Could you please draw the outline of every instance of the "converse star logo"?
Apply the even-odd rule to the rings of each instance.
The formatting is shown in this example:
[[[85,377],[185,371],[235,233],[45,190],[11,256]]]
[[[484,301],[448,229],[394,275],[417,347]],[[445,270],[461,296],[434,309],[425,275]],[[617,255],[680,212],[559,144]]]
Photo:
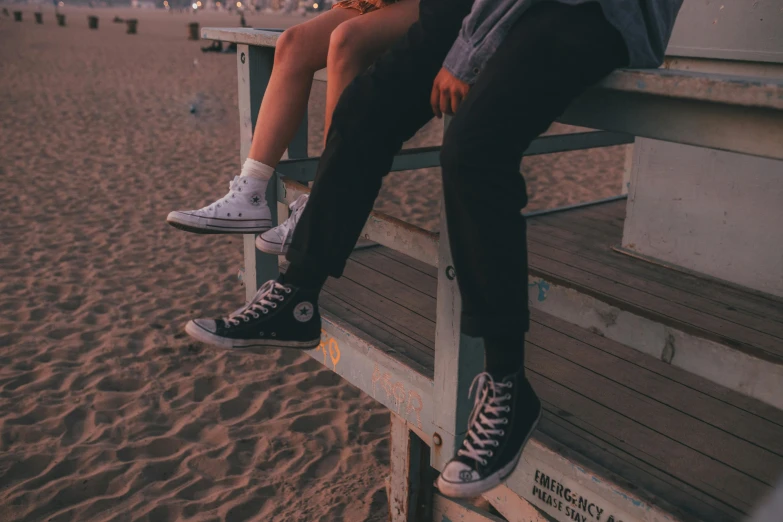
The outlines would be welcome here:
[[[252,205],[257,206],[260,204],[261,198],[259,195],[255,194],[251,196],[250,200]]]
[[[293,312],[296,320],[303,323],[310,321],[313,317],[314,313],[314,309],[313,305],[309,302],[304,301],[300,303],[295,307]]]
[[[459,473],[459,477],[462,482],[471,482],[473,478],[473,474],[472,471],[468,470],[461,470]]]

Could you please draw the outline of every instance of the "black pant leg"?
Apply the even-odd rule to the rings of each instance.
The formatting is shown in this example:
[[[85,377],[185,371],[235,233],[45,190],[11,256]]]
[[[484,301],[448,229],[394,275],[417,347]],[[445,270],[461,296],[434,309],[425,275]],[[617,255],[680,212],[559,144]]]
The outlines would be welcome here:
[[[458,33],[461,20],[469,11],[471,2],[463,0],[448,2],[422,0],[422,20],[413,25],[401,41],[347,87],[337,105],[309,201],[296,228],[287,258],[292,263],[288,273],[317,284],[329,275],[339,277],[367,219],[380,190],[382,179],[389,171],[393,158],[404,142],[433,117],[429,101],[433,81]],[[436,17],[439,8],[444,17]]]
[[[442,151],[443,182],[450,242],[463,303],[462,332],[477,337],[507,336],[517,339],[528,327],[526,222],[521,212],[527,201],[525,183],[519,171],[522,154],[532,140],[547,129],[577,95],[614,69],[627,64],[627,51],[621,36],[604,18],[599,3],[590,3],[574,7],[554,2],[539,3],[525,13],[515,25],[500,48],[487,64],[455,116],[446,134]]]

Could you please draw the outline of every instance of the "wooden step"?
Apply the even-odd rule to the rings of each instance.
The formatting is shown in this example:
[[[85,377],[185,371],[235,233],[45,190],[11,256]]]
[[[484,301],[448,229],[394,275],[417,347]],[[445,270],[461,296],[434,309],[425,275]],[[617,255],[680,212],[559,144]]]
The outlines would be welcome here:
[[[614,249],[620,245],[625,212],[625,200],[530,217],[528,230],[531,295],[530,305],[732,389],[783,408],[783,299],[629,256]]]
[[[783,473],[783,411],[729,389],[598,334],[538,310],[533,310],[526,357],[527,374],[547,409],[540,428],[525,453],[520,469],[509,479],[507,487],[558,521],[572,520],[566,516],[565,488],[580,496],[596,510],[614,514],[616,520],[704,520],[712,522],[735,521],[745,516]],[[328,317],[338,317],[344,331],[351,330],[369,346],[376,346],[397,365],[406,366],[423,379],[433,378],[436,278],[435,269],[384,247],[355,251],[341,279],[328,281],[322,307]],[[410,384],[396,384],[394,375],[382,385],[359,384],[359,373],[343,365],[338,372],[391,407],[392,411],[416,425],[424,441],[431,441],[432,396],[425,384],[416,389],[425,407],[415,417],[407,404]],[[317,350],[313,355],[331,368],[330,359]],[[553,479],[564,487],[550,491]]]

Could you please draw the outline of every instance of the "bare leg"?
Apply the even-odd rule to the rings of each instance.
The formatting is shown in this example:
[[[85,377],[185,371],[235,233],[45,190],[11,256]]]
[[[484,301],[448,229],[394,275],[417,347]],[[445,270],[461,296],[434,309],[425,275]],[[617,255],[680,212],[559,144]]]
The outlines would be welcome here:
[[[350,9],[334,9],[322,14],[311,20],[290,28],[283,33],[277,43],[274,68],[261,105],[250,151],[248,157],[272,167],[276,166],[293,137],[306,111],[314,72],[324,67],[327,61],[328,43],[332,31],[342,23],[360,16],[358,11]]]
[[[418,0],[401,0],[393,4],[343,23],[331,33],[327,62],[327,71],[328,75],[324,138],[327,136],[334,109],[345,87],[357,76],[365,70],[384,52],[400,39],[418,18]]]

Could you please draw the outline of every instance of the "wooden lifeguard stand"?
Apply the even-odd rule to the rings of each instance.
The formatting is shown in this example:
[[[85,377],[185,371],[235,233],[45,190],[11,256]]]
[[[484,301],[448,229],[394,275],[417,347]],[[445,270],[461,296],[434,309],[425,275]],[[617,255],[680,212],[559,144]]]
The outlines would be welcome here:
[[[664,69],[617,71],[575,102],[560,121],[601,131],[541,137],[526,151],[526,156],[637,142],[628,162],[628,195],[530,215],[528,231],[532,317],[526,364],[529,378],[545,404],[545,414],[514,475],[484,497],[503,518],[439,495],[431,482],[459,445],[470,408],[467,386],[482,366],[484,348],[459,335],[460,302],[444,224],[438,235],[374,211],[362,235],[380,246],[355,251],[341,279],[327,282],[321,302],[324,325],[322,344],[309,354],[389,408],[392,414],[391,472],[387,486],[392,521],[571,521],[590,522],[735,521],[745,517],[783,472],[783,292],[762,276],[768,266],[783,268],[783,220],[764,224],[759,217],[780,215],[783,199],[769,209],[769,201],[783,187],[783,42],[783,15],[770,5],[724,6],[685,4],[676,29]],[[237,43],[242,161],[247,155],[258,110],[272,69],[277,30],[205,28],[203,38]],[[314,177],[318,158],[307,158],[307,124],[305,120],[267,192],[268,201],[278,201],[280,215]],[[245,282],[248,299],[261,283],[278,275],[278,258],[257,253],[252,234],[245,237]],[[439,166],[439,148],[403,150],[394,161],[393,171]],[[733,239],[766,241],[738,257],[731,251],[733,271],[719,256]],[[726,25],[731,37],[709,31],[714,19]],[[738,42],[740,31],[726,20],[753,34],[751,42]],[[735,235],[715,233],[736,218]],[[726,41],[751,54],[726,53]],[[700,180],[715,172],[715,190]],[[669,257],[661,254],[667,241],[676,244]],[[772,26],[766,37],[755,16]],[[659,147],[688,147],[663,155]],[[743,188],[744,175],[752,175],[753,186]],[[770,227],[763,237],[753,227]],[[713,209],[724,207],[726,222]],[[699,263],[708,251],[713,262]]]

